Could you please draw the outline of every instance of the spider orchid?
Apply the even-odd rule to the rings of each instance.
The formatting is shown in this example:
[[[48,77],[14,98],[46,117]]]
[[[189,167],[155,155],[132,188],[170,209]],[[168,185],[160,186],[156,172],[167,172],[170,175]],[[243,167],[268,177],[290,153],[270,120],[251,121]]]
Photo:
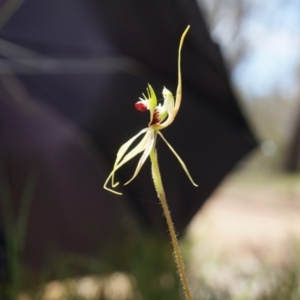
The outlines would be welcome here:
[[[198,186],[193,180],[185,164],[173,148],[167,141],[161,132],[161,130],[165,128],[171,124],[176,116],[180,106],[182,93],[181,72],[180,62],[181,60],[181,50],[184,39],[190,27],[188,26],[181,37],[178,55],[178,83],[176,95],[176,101],[174,101],[174,97],[170,91],[164,87],[162,93],[164,101],[162,105],[157,103],[157,98],[152,86],[148,83],[147,96],[143,93],[143,98],[139,98],[140,100],[135,105],[135,107],[138,111],[145,112],[149,109],[150,115],[150,119],[147,129],[146,127],[120,147],[112,170],[104,184],[104,188],[116,194],[122,195],[120,193],[107,187],[109,180],[111,180],[111,184],[113,188],[117,187],[119,183],[114,181],[115,174],[118,169],[141,152],[144,152],[140,158],[132,178],[123,185],[126,185],[132,181],[138,174],[151,152],[155,150],[157,135],[159,135],[176,157],[190,180],[194,186]],[[144,135],[140,142],[135,147],[129,151],[129,147],[133,144],[135,140],[143,134]]]

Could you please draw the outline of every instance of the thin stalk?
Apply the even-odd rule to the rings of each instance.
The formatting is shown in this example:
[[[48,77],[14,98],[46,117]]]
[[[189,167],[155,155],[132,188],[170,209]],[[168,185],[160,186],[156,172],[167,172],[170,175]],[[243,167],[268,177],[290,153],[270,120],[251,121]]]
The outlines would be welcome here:
[[[165,193],[163,187],[157,159],[157,153],[155,148],[153,148],[150,154],[150,157],[152,165],[152,174],[155,187],[161,204],[163,209],[164,216],[165,216],[170,235],[173,247],[175,257],[182,284],[184,289],[187,300],[191,300],[193,299],[185,270],[183,261],[179,245],[170,213],[166,199]]]

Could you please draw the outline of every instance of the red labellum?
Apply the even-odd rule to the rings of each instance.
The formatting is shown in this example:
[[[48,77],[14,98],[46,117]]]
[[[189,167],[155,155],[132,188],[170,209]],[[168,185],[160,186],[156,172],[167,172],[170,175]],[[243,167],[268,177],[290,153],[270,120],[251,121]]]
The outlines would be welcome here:
[[[138,101],[140,102],[135,103],[135,107],[138,111],[145,112],[147,111],[147,107],[142,101]]]
[[[156,108],[153,115],[152,122],[149,124],[152,125],[156,124],[160,122],[159,113],[159,112]]]

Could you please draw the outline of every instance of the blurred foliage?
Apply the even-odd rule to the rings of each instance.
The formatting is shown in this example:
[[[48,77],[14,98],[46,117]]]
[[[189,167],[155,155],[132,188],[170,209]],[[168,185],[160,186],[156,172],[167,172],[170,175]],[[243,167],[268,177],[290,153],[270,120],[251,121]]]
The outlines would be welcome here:
[[[140,235],[138,240],[127,240],[128,245],[119,245],[124,249],[123,256],[117,258],[112,255],[113,261],[106,257],[105,262],[109,267],[104,273],[102,267],[96,272],[97,267],[93,266],[90,275],[77,277],[70,273],[68,278],[41,283],[39,287],[25,292],[20,293],[20,300],[111,300],[135,300],[150,299],[154,300],[167,299],[184,299],[182,293],[171,252],[172,248],[165,241],[145,235]],[[265,300],[300,299],[300,263],[299,256],[294,256],[298,258],[289,263],[279,266],[268,266],[258,262],[254,271],[249,273],[231,262],[214,257],[210,257],[203,264],[197,274],[192,273],[188,264],[190,272],[191,284],[195,300]],[[186,241],[183,245],[187,256],[192,243]],[[208,271],[212,269],[214,270],[214,274]],[[89,263],[91,258],[86,258]],[[87,273],[90,268],[86,267]],[[119,266],[123,266],[122,271]]]

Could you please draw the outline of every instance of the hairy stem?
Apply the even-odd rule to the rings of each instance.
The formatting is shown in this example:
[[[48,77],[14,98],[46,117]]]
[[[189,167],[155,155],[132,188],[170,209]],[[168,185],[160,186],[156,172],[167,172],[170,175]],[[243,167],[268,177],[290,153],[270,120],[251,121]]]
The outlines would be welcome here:
[[[165,216],[170,235],[174,251],[174,253],[178,269],[187,300],[191,300],[193,299],[185,270],[183,261],[178,241],[176,235],[174,227],[168,207],[165,194],[163,187],[157,159],[157,153],[155,148],[153,148],[150,154],[150,157],[152,165],[152,172],[154,184],[163,209],[164,216]]]

